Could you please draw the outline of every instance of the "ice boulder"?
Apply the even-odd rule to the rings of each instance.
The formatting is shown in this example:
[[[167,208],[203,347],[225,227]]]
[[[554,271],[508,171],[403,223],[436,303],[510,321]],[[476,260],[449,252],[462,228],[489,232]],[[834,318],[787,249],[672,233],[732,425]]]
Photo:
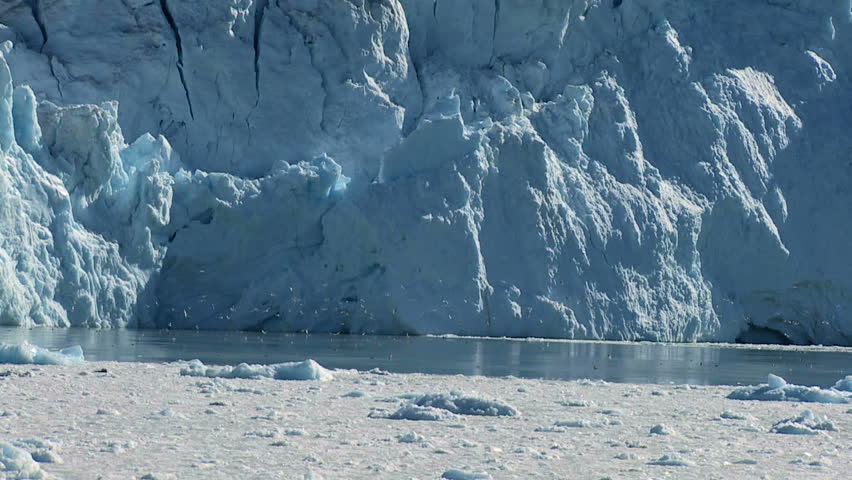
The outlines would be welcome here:
[[[848,377],[837,382],[833,388],[824,389],[817,387],[811,387],[788,384],[784,379],[769,373],[767,384],[739,388],[730,393],[727,398],[738,400],[781,401],[824,403],[852,403],[852,394],[846,389]]]
[[[492,416],[517,416],[521,414],[516,408],[500,400],[484,398],[474,395],[467,395],[461,392],[451,392],[449,393],[428,393],[414,398],[411,403],[416,406],[448,411],[448,412],[459,415]]]
[[[0,343],[0,363],[17,364],[58,365],[79,365],[84,363],[84,355],[81,346],[74,346],[55,351],[33,345],[26,342],[19,344],[10,344]]]
[[[838,380],[833,387],[835,390],[852,393],[852,375],[848,375],[842,379]]]
[[[771,432],[780,434],[799,435],[817,435],[821,432],[830,431],[836,431],[834,424],[828,420],[815,415],[809,410],[805,410],[801,415],[779,421],[772,427]]]
[[[0,477],[12,479],[49,480],[55,478],[46,473],[27,451],[17,447],[9,443],[0,440]]]
[[[216,378],[242,378],[246,379],[269,378],[277,380],[313,380],[328,381],[333,379],[333,374],[313,360],[309,359],[301,362],[290,362],[267,365],[251,365],[244,363],[234,366],[208,367],[198,360],[190,361],[187,366],[181,369],[181,375],[188,376]]]

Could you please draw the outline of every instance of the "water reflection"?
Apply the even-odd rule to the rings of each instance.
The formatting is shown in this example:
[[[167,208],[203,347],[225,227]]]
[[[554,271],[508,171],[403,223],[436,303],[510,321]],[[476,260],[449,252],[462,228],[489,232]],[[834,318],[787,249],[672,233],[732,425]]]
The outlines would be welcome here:
[[[206,363],[218,364],[251,363],[273,363],[311,358],[330,368],[380,369],[408,373],[456,374],[556,379],[599,379],[616,382],[645,383],[750,384],[765,382],[767,373],[774,373],[800,384],[828,386],[846,374],[852,374],[852,349],[833,351],[807,351],[760,348],[749,349],[712,346],[477,339],[452,338],[283,334],[239,332],[63,329],[24,329],[0,327],[0,342],[17,343],[25,341],[52,349],[80,343],[89,360],[164,362],[197,358]]]

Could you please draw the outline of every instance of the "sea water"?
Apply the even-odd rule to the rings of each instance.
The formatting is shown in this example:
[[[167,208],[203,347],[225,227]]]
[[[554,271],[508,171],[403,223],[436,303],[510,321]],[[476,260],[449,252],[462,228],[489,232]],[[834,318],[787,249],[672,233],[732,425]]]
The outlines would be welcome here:
[[[313,358],[325,367],[365,370],[376,368],[401,373],[453,374],[555,379],[591,379],[630,383],[663,383],[718,385],[752,384],[765,382],[769,372],[778,375],[795,384],[829,386],[852,371],[852,348],[798,347],[751,345],[630,343],[527,339],[491,339],[487,338],[292,334],[224,331],[97,329],[73,328],[64,329],[0,327],[0,343],[26,342],[53,349],[80,344],[88,360],[158,362],[198,359],[207,364],[275,363]]]

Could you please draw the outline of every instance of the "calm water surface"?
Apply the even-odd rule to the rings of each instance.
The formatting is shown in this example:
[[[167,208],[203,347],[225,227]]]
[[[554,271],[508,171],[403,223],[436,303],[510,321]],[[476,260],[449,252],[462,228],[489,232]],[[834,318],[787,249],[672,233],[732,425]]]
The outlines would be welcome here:
[[[356,335],[317,335],[237,332],[129,330],[55,329],[42,328],[30,329],[0,327],[0,343],[19,343],[23,341],[53,349],[80,344],[88,360],[155,362],[197,359],[209,364],[274,363],[312,358],[327,367],[365,370],[376,368],[401,373],[455,374],[555,379],[600,379],[614,382],[725,385],[765,383],[767,373],[775,373],[796,384],[828,386],[844,376],[852,373],[852,348],[831,350],[709,345],[657,344],[463,338],[407,337]]]

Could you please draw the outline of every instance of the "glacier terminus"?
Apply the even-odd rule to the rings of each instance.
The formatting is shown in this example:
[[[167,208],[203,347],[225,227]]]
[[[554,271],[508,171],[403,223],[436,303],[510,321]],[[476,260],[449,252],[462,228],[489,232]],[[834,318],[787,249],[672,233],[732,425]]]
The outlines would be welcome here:
[[[764,338],[779,342],[852,345],[852,83],[852,0],[6,0],[0,4],[0,325],[21,325],[510,336],[663,341],[747,341]]]

